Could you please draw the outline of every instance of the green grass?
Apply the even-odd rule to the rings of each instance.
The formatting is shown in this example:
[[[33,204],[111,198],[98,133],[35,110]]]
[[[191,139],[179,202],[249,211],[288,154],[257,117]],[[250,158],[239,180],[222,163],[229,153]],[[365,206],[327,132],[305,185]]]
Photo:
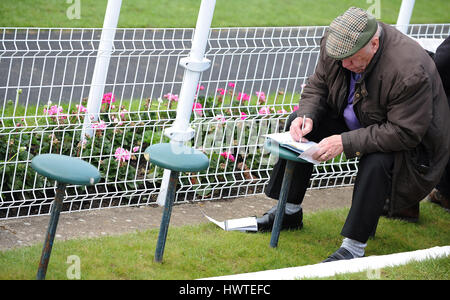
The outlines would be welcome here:
[[[305,265],[318,263],[339,247],[342,238],[339,234],[349,209],[341,209],[304,215],[305,228],[298,231],[282,231],[277,250],[269,247],[270,233],[260,234],[248,234],[236,232],[224,232],[211,223],[193,226],[171,227],[168,234],[163,263],[159,264],[153,262],[158,229],[116,236],[55,242],[46,279],[66,279],[66,273],[68,268],[67,257],[76,254],[81,260],[81,279],[192,279]],[[381,218],[376,237],[368,243],[366,255],[381,255],[409,251],[450,244],[450,214],[430,203],[422,203],[420,222],[415,224]],[[38,245],[0,252],[0,279],[34,279],[42,245]],[[441,279],[450,279],[448,259],[444,259],[409,267],[398,275],[394,271],[391,279],[408,279],[413,276],[423,279],[428,279],[439,265]],[[416,274],[417,268],[422,269],[421,273]],[[383,274],[389,272],[383,269]]]
[[[365,9],[369,9],[375,1],[359,0],[343,0],[337,1],[321,0],[217,0],[214,17],[212,23],[212,27],[271,26],[328,25],[337,15],[343,12],[350,6],[358,6]],[[107,0],[81,0],[81,6],[80,19],[69,19],[65,13],[71,4],[61,0],[1,0],[0,5],[0,26],[19,27],[102,27]],[[118,26],[126,28],[185,27],[195,27],[201,0],[122,0],[121,13]],[[416,0],[411,23],[441,23],[449,21],[450,1],[446,0]],[[401,0],[380,0],[380,20],[392,24],[396,22]]]

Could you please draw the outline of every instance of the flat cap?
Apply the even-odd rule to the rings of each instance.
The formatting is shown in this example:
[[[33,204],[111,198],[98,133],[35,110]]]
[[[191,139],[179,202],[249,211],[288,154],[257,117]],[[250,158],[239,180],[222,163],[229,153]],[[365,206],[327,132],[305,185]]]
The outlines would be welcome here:
[[[335,59],[339,59],[339,60],[347,58],[353,55],[365,46],[369,42],[376,32],[378,27],[376,19],[364,10],[360,8],[350,7],[345,13],[339,16],[332,21],[328,29],[328,35],[326,43],[326,51],[329,56]]]

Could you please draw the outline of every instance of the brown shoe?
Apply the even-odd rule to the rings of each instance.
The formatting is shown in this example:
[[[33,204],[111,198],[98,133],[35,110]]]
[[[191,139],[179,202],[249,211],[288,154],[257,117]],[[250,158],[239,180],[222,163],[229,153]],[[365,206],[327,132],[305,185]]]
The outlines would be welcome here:
[[[448,211],[450,211],[450,200],[439,192],[439,190],[435,189],[429,194],[428,199],[429,201],[433,203],[437,204],[441,206]]]

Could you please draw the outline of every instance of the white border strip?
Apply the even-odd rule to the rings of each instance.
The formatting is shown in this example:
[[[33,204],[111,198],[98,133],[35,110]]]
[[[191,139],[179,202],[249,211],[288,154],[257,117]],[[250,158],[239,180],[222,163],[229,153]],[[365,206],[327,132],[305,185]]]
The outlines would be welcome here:
[[[344,273],[350,273],[373,270],[406,264],[412,261],[420,261],[442,257],[450,256],[450,246],[443,246],[441,247],[435,247],[427,249],[380,256],[372,256],[348,260],[342,260],[338,261],[297,267],[285,268],[281,269],[239,274],[226,276],[204,278],[200,280],[286,280],[299,279],[313,277],[326,277]]]

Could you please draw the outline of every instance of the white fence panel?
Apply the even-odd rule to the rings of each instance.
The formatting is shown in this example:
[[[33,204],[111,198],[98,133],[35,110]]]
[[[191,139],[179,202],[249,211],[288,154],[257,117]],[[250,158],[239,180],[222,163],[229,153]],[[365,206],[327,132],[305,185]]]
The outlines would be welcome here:
[[[64,208],[65,212],[118,206],[143,205],[155,203],[163,171],[147,163],[142,154],[147,145],[168,140],[161,132],[173,122],[184,70],[178,63],[181,58],[189,54],[194,29],[117,29],[106,82],[105,91],[99,122],[94,123],[96,134],[83,145],[81,138],[86,102],[89,91],[101,33],[101,29],[36,28],[0,28],[0,105],[1,109],[0,130],[0,219],[48,214],[55,191],[56,184],[36,174],[29,165],[33,156],[43,153],[59,153],[82,158],[100,169],[103,179],[93,187],[68,186]],[[313,73],[318,56],[320,39],[327,27],[279,27],[273,28],[216,28],[211,30],[206,56],[211,62],[211,68],[202,74],[191,124],[196,132],[192,145],[208,154],[211,162],[208,170],[197,174],[181,174],[177,194],[177,202],[209,200],[257,194],[263,191],[275,159],[264,151],[262,135],[282,130],[287,116],[297,105],[308,76]],[[340,157],[316,167],[311,182],[311,188],[351,185],[357,170],[355,161]],[[443,39],[450,34],[450,24],[410,25],[409,34],[416,38]]]

